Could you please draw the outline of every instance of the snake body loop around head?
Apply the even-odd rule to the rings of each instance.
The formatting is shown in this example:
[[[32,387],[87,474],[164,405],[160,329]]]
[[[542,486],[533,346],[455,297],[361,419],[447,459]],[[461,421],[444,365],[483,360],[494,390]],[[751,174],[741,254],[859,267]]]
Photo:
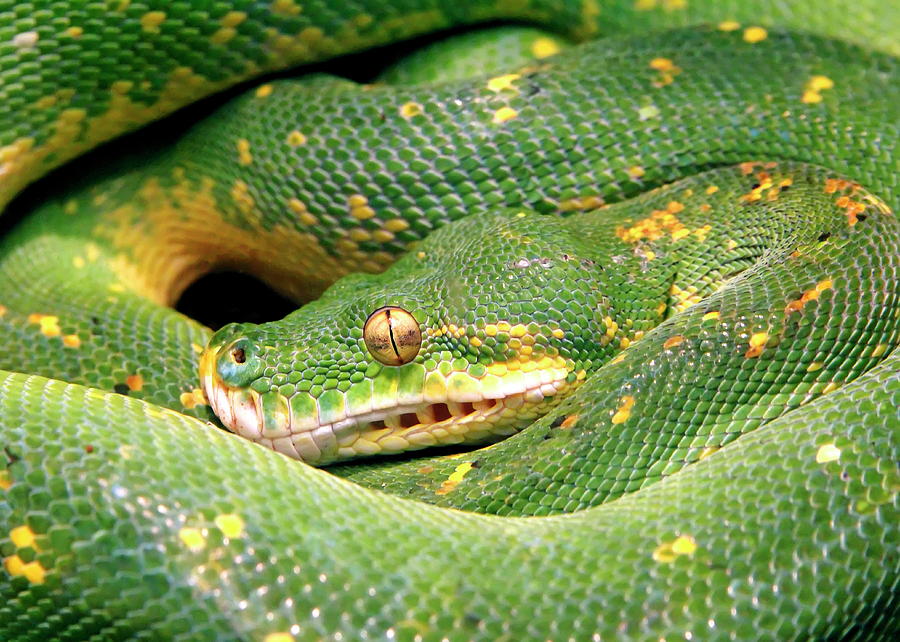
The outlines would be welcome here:
[[[417,2],[415,9],[372,0],[333,6],[289,0],[218,3],[0,3],[0,200],[38,182],[10,211],[20,219],[0,242],[0,639],[362,640],[367,639],[892,639],[898,630],[898,434],[900,430],[900,227],[896,219],[900,12],[881,3],[675,2]],[[327,75],[261,78],[213,107],[196,125],[165,121],[115,147],[40,177],[101,143],[247,78],[442,29],[498,19],[529,22],[557,32],[547,36],[517,25],[486,32],[437,43],[366,86]],[[280,321],[210,330],[170,309],[185,287],[202,274],[221,269],[247,270],[296,301],[317,299]],[[537,58],[461,78],[484,55]],[[461,44],[473,58],[443,62]],[[463,452],[412,451],[463,444]]]

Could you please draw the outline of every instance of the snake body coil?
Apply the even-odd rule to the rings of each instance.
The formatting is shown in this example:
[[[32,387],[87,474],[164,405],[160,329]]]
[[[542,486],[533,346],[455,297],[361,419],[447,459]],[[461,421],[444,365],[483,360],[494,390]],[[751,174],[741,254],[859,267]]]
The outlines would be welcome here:
[[[395,84],[362,85],[320,74],[296,80],[268,79],[220,105],[195,126],[162,123],[81,168],[65,167],[9,206],[19,220],[0,241],[0,639],[248,639],[278,642],[306,639],[891,639],[898,631],[900,443],[900,226],[896,220],[900,86],[897,10],[879,5],[668,2],[427,2],[410,11],[371,1],[336,10],[317,2],[79,3],[59,2],[0,5],[0,195],[4,203],[55,167],[101,143],[251,76],[452,26],[500,18],[538,22],[578,40],[624,32],[557,53],[559,40],[528,34],[536,60],[481,77],[412,83],[442,64],[423,58],[419,70],[388,72]],[[278,323],[228,325],[216,333],[170,309],[185,287],[204,272],[246,269],[298,301],[323,295]],[[322,463],[446,444],[483,443],[514,434],[497,444],[461,453],[314,469],[290,458]],[[222,424],[265,447],[212,427],[214,410]]]

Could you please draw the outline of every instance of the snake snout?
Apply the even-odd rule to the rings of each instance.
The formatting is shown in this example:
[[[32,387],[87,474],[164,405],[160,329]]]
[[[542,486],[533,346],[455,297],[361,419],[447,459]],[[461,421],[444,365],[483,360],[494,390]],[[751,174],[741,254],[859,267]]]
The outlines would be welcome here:
[[[201,357],[199,371],[202,388],[214,412],[228,429],[250,437],[259,433],[264,428],[258,393],[249,386],[264,371],[258,346],[241,332],[241,326],[233,324],[222,329],[213,336]]]

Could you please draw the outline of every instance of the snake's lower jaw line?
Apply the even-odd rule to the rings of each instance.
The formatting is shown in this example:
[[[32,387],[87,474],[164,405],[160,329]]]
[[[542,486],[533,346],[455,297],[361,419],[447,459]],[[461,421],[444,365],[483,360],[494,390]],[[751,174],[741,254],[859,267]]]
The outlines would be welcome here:
[[[216,373],[215,366],[216,350],[207,349],[201,357],[199,370],[201,385],[207,401],[215,414],[226,428],[252,441],[259,441],[265,430],[262,408],[259,394],[253,390],[227,386]]]
[[[515,433],[525,424],[540,416],[575,387],[567,382],[567,371],[561,370],[535,378],[535,384],[523,389],[517,385],[494,397],[457,399],[425,400],[423,395],[411,403],[346,415],[324,424],[309,416],[295,416],[297,400],[288,399],[274,391],[261,395],[252,389],[227,386],[215,372],[214,358],[207,353],[201,358],[200,379],[208,402],[224,426],[238,435],[294,458],[316,466],[366,456],[394,454],[431,447],[465,443],[485,444]],[[266,412],[264,408],[283,407],[285,412]]]

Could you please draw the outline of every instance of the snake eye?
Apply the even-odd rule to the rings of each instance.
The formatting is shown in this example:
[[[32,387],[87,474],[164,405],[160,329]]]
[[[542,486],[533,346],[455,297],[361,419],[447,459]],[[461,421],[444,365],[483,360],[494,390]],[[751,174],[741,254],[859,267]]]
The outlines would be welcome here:
[[[364,340],[367,348],[375,359],[385,365],[398,366],[408,363],[413,360],[420,350],[422,339],[419,324],[410,312],[395,306],[386,306],[376,310],[370,314],[365,323],[363,331]]]

